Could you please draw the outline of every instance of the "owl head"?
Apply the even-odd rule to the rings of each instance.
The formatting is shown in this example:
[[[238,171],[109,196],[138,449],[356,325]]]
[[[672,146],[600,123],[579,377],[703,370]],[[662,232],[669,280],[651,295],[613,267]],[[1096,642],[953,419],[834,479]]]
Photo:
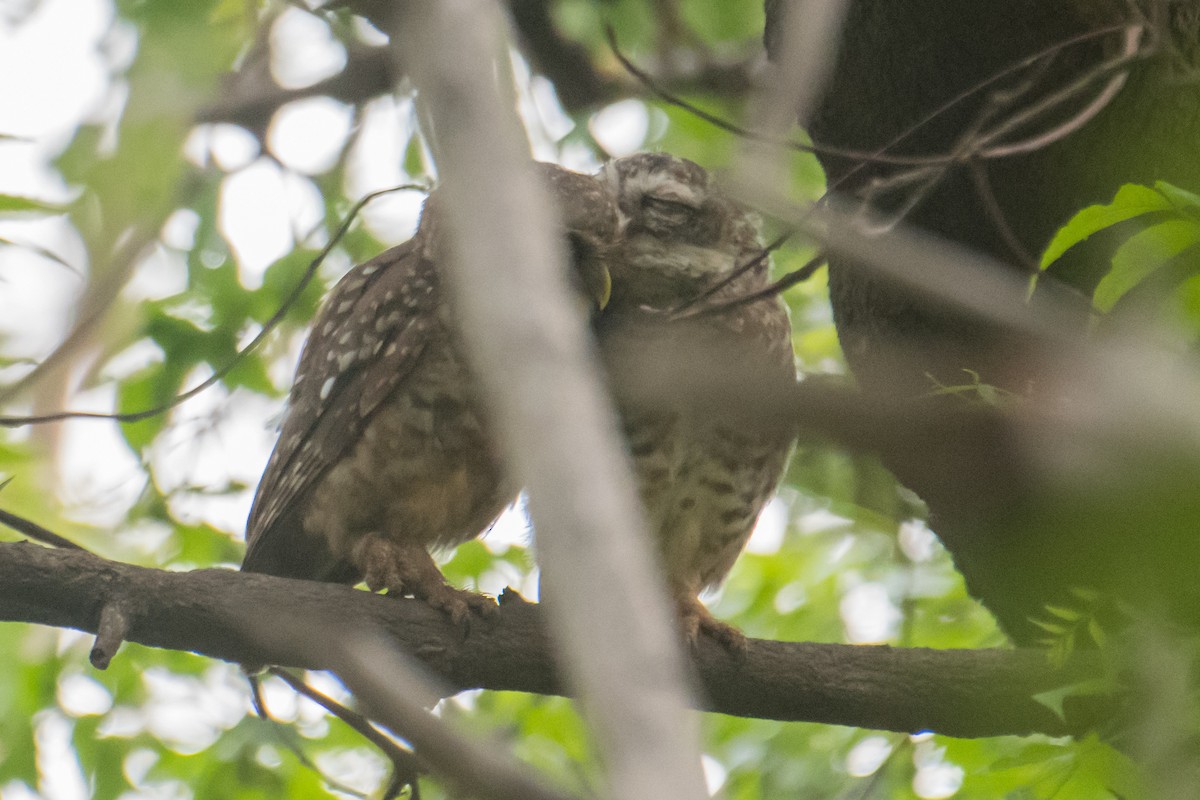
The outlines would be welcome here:
[[[616,200],[623,231],[616,253],[611,262],[614,304],[666,308],[690,298],[722,278],[759,252],[757,219],[726,196],[702,167],[688,160],[663,153],[642,153],[610,161],[599,174]],[[728,287],[731,292],[742,293],[765,284],[769,264],[764,258],[761,264]]]

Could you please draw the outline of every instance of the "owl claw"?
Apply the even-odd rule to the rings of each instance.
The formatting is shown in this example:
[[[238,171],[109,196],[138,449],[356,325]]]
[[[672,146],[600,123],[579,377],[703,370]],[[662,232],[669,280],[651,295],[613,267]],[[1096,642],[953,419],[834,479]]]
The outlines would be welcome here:
[[[446,614],[454,626],[464,628],[464,634],[469,633],[473,613],[485,618],[494,617],[498,611],[498,606],[495,600],[488,596],[449,586],[441,581],[437,587],[422,587],[424,589],[432,588],[432,591],[415,591],[413,595],[423,600],[432,607]]]
[[[699,637],[703,633],[720,645],[732,656],[739,658],[743,657],[747,651],[747,638],[738,628],[715,618],[707,608],[695,597],[689,597],[680,601],[680,614],[682,629],[689,644],[695,651],[699,645]]]
[[[364,577],[364,581],[372,591],[383,591],[400,596],[410,594],[447,615],[455,626],[469,632],[472,612],[486,618],[493,616],[499,611],[496,601],[490,597],[448,585],[429,553],[421,546],[396,542],[378,534],[369,534],[361,539],[355,547],[354,558]]]
[[[716,641],[731,655],[738,658],[744,657],[748,649],[747,636],[736,627],[711,617],[707,621],[701,622],[701,630]]]

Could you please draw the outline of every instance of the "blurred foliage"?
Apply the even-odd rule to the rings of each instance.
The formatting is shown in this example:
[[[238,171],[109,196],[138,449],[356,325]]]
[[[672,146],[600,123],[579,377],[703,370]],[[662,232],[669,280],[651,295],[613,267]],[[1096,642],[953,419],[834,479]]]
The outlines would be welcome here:
[[[1120,187],[1110,204],[1090,206],[1080,211],[1055,236],[1042,259],[1042,268],[1054,274],[1060,259],[1072,249],[1108,232],[1109,258],[1099,260],[1100,268],[1085,276],[1065,270],[1062,278],[1091,294],[1095,311],[1106,317],[1098,321],[1107,325],[1151,312],[1153,317],[1161,317],[1176,330],[1187,332],[1187,343],[1193,347],[1200,338],[1200,219],[1200,196],[1165,182],[1157,182],[1153,187],[1131,184]]]
[[[231,176],[204,146],[215,127],[195,124],[200,112],[218,100],[223,75],[255,66],[268,31],[289,5],[251,0],[118,0],[112,33],[134,38],[135,53],[108,77],[125,101],[107,117],[81,121],[53,164],[75,197],[66,205],[0,193],[0,217],[64,216],[86,247],[87,284],[78,303],[107,302],[124,324],[103,326],[76,356],[90,386],[111,389],[117,411],[134,411],[161,404],[228,362],[281,304],[350,205],[347,161],[366,128],[352,128],[332,166],[319,176],[290,175],[320,193],[324,205],[319,229],[255,280],[248,279],[221,225],[222,190]],[[253,798],[343,796],[295,755],[296,747],[327,776],[369,794],[386,783],[384,760],[344,726],[270,679],[266,699],[280,724],[254,718],[238,669],[188,654],[126,646],[103,674],[87,667],[88,641],[79,634],[12,624],[0,626],[0,796],[74,796],[49,788],[77,774],[91,798],[176,797]],[[930,647],[989,647],[1003,642],[989,616],[968,597],[946,554],[919,521],[921,507],[873,459],[810,447],[795,454],[776,512],[778,538],[765,529],[713,601],[715,612],[758,638],[858,642],[850,599],[873,598],[868,614],[887,622],[870,640]],[[788,797],[1134,798],[1140,796],[1136,772],[1126,758],[1096,739],[1076,742],[1038,737],[961,741],[707,715],[704,722],[711,780],[730,800]],[[112,557],[162,568],[237,563],[241,531],[224,529],[187,501],[225,494],[244,500],[252,487],[231,471],[222,481],[181,481],[164,473],[162,453],[173,433],[194,439],[197,419],[173,412],[117,428],[139,469],[141,490],[114,523],[88,524],[85,509],[54,510],[61,479],[46,439],[6,430],[0,439],[0,474],[20,477],[3,492],[3,504]],[[673,60],[748,58],[757,52],[763,14],[760,0],[682,0],[678,3],[560,1],[552,9],[562,33],[586,46],[599,70],[620,74],[603,36],[610,23],[629,57],[654,69]],[[1124,243],[1096,292],[1099,311],[1115,308],[1160,272],[1169,270],[1180,310],[1200,322],[1200,284],[1194,280],[1199,202],[1177,189],[1125,187],[1110,206],[1083,211],[1060,235],[1046,261],[1112,223],[1149,215],[1145,231]],[[581,720],[566,699],[499,693],[469,693],[441,704],[438,714],[508,741],[512,752],[570,790],[596,789],[599,772]],[[281,404],[299,336],[337,272],[387,246],[362,225],[352,230],[264,347],[244,357],[213,392]],[[679,108],[644,100],[649,130],[643,147],[674,152],[719,173],[731,164],[738,140]],[[823,272],[787,292],[798,366],[806,373],[843,373]],[[507,584],[534,591],[537,577],[528,545],[482,542],[466,543],[447,558],[446,573],[454,582],[495,591]],[[149,243],[178,259],[179,286],[151,297],[125,286],[139,270],[167,270],[158,260],[135,264],[121,258],[128,241]],[[590,130],[594,109],[572,114],[570,130],[550,137],[559,153],[605,158]],[[795,196],[818,197],[822,173],[811,155],[791,155]],[[694,88],[685,99],[719,116],[738,120],[745,100]],[[399,148],[403,181],[426,180],[424,147],[414,135]],[[813,255],[809,246],[792,243],[774,258],[779,275],[797,268]],[[177,211],[196,221],[186,245],[163,231]],[[359,48],[368,35],[340,16],[333,30]],[[26,359],[2,352],[3,380],[20,375]],[[219,427],[233,402],[219,402],[200,420]],[[449,796],[431,780],[421,796],[433,800]],[[115,280],[126,289],[105,301],[105,287]]]

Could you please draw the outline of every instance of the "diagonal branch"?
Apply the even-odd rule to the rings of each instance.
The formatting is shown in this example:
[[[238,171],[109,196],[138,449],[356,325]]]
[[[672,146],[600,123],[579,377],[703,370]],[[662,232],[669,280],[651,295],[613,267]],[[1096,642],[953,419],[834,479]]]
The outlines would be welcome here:
[[[507,27],[494,8],[478,0],[443,0],[436,4],[407,4],[386,29],[428,108],[446,211],[450,261],[446,279],[450,305],[457,310],[465,349],[487,402],[487,411],[511,475],[528,491],[550,620],[571,685],[577,689],[613,795],[680,800],[707,796],[701,768],[699,722],[687,708],[684,661],[674,640],[665,589],[654,567],[649,537],[644,534],[636,489],[619,438],[616,414],[602,386],[583,315],[573,306],[565,275],[566,254],[554,238],[553,210],[533,179],[519,119],[494,86],[495,64],[507,60],[507,43],[495,33]]]

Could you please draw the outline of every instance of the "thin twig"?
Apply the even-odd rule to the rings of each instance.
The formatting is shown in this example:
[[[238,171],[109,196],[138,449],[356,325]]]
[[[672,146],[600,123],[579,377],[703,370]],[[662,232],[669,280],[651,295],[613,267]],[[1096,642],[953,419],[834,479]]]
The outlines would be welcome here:
[[[723,302],[691,309],[681,313],[673,313],[670,318],[675,320],[715,315],[745,305],[778,295],[795,285],[809,279],[826,261],[824,253],[818,253],[800,268],[784,275],[781,278],[760,290],[744,296],[734,298]]]
[[[165,413],[217,383],[236,367],[246,357],[257,348],[284,318],[308,285],[327,256],[345,235],[358,214],[366,204],[378,197],[398,191],[428,191],[428,186],[407,184],[370,193],[356,203],[341,224],[335,234],[312,261],[302,277],[255,337],[235,354],[231,360],[198,385],[176,396],[162,405],[134,412],[112,413],[72,411],[62,411],[44,415],[0,416],[0,427],[17,427],[54,422],[70,419],[90,419],[111,420],[124,423],[135,422]]]
[[[999,114],[1001,108],[1011,106],[1035,87],[1032,78],[1014,89],[996,90],[983,110],[963,133],[943,164],[901,172],[884,178],[877,178],[870,186],[865,198],[867,206],[881,192],[910,184],[915,186],[898,208],[889,213],[885,221],[874,224],[873,231],[880,233],[890,230],[907,216],[939,182],[951,164],[976,164],[981,160],[997,159],[1030,152],[1047,147],[1085,125],[1110,103],[1125,81],[1125,73],[1113,75],[1099,95],[1080,112],[1064,123],[1012,145],[987,146],[1074,99],[1100,77],[1121,69],[1150,52],[1150,47],[1138,52],[1137,46],[1143,27],[1135,25],[1115,28],[1125,32],[1125,43],[1121,56],[1101,64],[1085,75],[985,130],[985,126]],[[1026,268],[1036,263],[1008,228],[990,192],[990,187],[980,182],[981,174],[977,170],[972,173],[981,200],[987,207],[1000,234],[1019,262]],[[967,95],[963,94],[951,100],[901,135],[902,139]],[[861,163],[831,184],[830,191],[842,184],[865,165]],[[1021,61],[1021,66],[1032,65],[1048,56],[1044,53]]]
[[[7,511],[0,509],[0,523],[44,544],[59,548],[86,551],[86,549],[60,535],[53,532],[34,522]],[[13,478],[8,478],[0,484],[0,489],[4,488]]]
[[[417,786],[419,775],[427,771],[416,754],[403,748],[376,728],[367,717],[345,706],[309,685],[299,677],[284,669],[277,667],[268,667],[266,671],[287,683],[293,690],[316,703],[364,737],[383,752],[393,764],[394,770],[393,783],[398,782],[413,787],[413,800],[420,794]]]
[[[1011,226],[1003,209],[996,198],[989,179],[986,166],[978,160],[969,162],[968,169],[978,196],[983,203],[986,214],[1018,263],[1029,275],[1036,275],[1039,271],[1038,262],[1026,248]]]
[[[736,124],[700,108],[658,85],[653,77],[633,63],[619,48],[614,30],[610,26],[606,30],[609,46],[614,56],[626,71],[635,77],[643,86],[660,99],[689,113],[721,130],[750,140],[776,145],[801,152],[818,153],[899,165],[921,165],[932,162],[941,163],[946,160],[942,157],[929,158],[925,157],[889,156],[880,154],[872,155],[863,151],[830,147],[818,144],[809,144],[762,134]]]
[[[795,230],[787,230],[762,249],[754,256],[745,262],[736,266],[734,270],[692,298],[688,299],[670,311],[669,315],[673,317],[681,315],[689,309],[708,299],[740,277],[761,264],[769,257],[771,253],[778,249],[794,234]]]
[[[723,131],[752,140],[773,144],[797,151],[851,159],[860,162],[828,188],[832,191],[869,164],[888,164],[898,166],[944,166],[962,158],[954,155],[888,155],[890,150],[948,111],[997,82],[1043,59],[1053,56],[1065,49],[1103,37],[1112,33],[1127,30],[1129,26],[1121,24],[1108,26],[1071,37],[1018,61],[959,93],[950,99],[876,150],[870,151],[836,147],[819,143],[807,143],[763,135],[704,110],[660,86],[653,77],[636,65],[619,48],[614,29],[605,29],[610,49],[620,64],[652,94],[670,105],[675,106]]]
[[[268,724],[269,728],[280,744],[292,754],[300,765],[318,776],[328,787],[360,800],[368,800],[368,795],[340,783],[328,777],[321,769],[306,753],[292,730],[274,718],[266,707],[258,675],[246,674],[251,688],[251,700],[253,708],[259,717]]]
[[[980,144],[986,146],[1078,96],[1098,79],[1111,74],[1110,80],[1096,97],[1085,108],[1061,125],[1017,143],[980,148],[978,156],[986,159],[1003,158],[1044,148],[1082,127],[1111,102],[1126,80],[1125,69],[1133,63],[1147,57],[1154,51],[1150,47],[1139,49],[1137,44],[1145,30],[1141,25],[1124,26],[1125,42],[1121,55],[1099,65],[1093,70],[1027,108],[1012,116],[980,138]]]

